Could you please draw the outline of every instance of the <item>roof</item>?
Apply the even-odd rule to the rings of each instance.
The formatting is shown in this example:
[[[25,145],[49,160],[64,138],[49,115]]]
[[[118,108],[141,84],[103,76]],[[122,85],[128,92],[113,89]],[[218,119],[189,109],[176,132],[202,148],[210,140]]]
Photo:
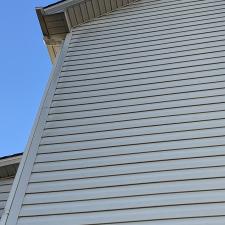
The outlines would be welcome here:
[[[138,0],[63,0],[49,5],[45,7],[40,7],[36,8],[36,10],[44,38],[46,44],[53,64],[57,55],[60,50],[62,42],[63,42],[68,32],[70,32],[71,28],[76,27],[93,20],[96,18],[106,15],[108,13],[137,1]]]
[[[15,176],[16,173],[22,156],[22,153],[18,153],[18,154],[11,155],[2,157],[0,157],[0,179],[3,178],[14,176]]]

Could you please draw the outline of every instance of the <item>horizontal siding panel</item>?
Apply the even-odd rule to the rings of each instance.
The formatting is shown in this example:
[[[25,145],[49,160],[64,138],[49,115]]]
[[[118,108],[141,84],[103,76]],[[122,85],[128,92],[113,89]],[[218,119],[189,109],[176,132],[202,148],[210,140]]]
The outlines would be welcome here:
[[[215,217],[209,216],[210,217],[205,216],[207,217],[203,217],[180,219],[176,219],[162,220],[158,221],[154,220],[153,221],[147,220],[136,222],[138,221],[132,221],[132,224],[137,225],[175,225],[181,224],[184,225],[189,225],[191,220],[191,223],[194,225],[211,225],[213,220],[215,225],[223,225],[224,218],[225,218],[224,216]],[[115,222],[117,223],[106,223],[109,225],[117,224],[120,225],[124,224],[125,225],[130,224],[131,222],[126,223],[122,222],[123,223],[119,223]],[[100,224],[99,222],[98,224]]]
[[[1,185],[11,185],[13,183],[13,179],[12,178],[8,178],[6,179],[0,179]]]
[[[103,150],[97,154],[97,150],[95,153],[95,157],[93,157],[93,153],[90,151],[79,152],[73,151],[72,152],[60,153],[42,154],[38,155],[35,166],[33,171],[48,170],[52,168],[57,170],[57,165],[61,166],[62,165],[64,169],[79,168],[87,168],[107,166],[114,165],[120,165],[124,164],[148,162],[160,161],[181,159],[196,158],[211,156],[224,156],[223,146],[204,146],[197,148],[190,149],[188,148],[172,149],[159,151],[152,149],[148,146],[142,150],[144,151],[136,151],[139,150],[134,148],[127,152],[115,152],[110,150],[106,151]]]
[[[223,203],[214,203],[212,204],[202,204],[165,207],[159,209],[155,208],[151,210],[145,208],[141,209],[118,211],[114,211],[94,213],[88,214],[89,213],[77,214],[58,215],[48,216],[35,216],[35,220],[33,217],[21,217],[18,222],[18,225],[29,225],[32,221],[32,225],[47,223],[51,223],[57,225],[64,223],[69,224],[85,224],[83,223],[95,225],[104,224],[124,222],[131,221],[129,222],[135,221],[150,220],[148,221],[172,219],[173,223],[169,223],[174,225],[174,219],[190,218],[201,217],[220,216],[224,215],[225,208]],[[189,219],[189,224],[193,220]],[[198,210],[200,206],[202,210]],[[163,224],[168,224],[167,222]],[[200,223],[205,224],[206,223]]]
[[[184,148],[164,150],[158,151],[149,147],[149,145],[142,146],[141,150],[133,147],[127,148],[127,151],[120,151],[101,150],[97,151],[93,149],[89,151],[76,151],[66,152],[52,153],[38,154],[36,161],[35,168],[40,163],[53,162],[59,162],[59,164],[70,160],[74,162],[74,166],[78,167],[83,165],[87,165],[90,167],[97,166],[118,165],[128,163],[159,161],[181,159],[199,157],[215,156],[224,155],[224,147],[215,145],[209,146],[203,146],[195,148]]]
[[[213,25],[209,26],[205,29],[201,30],[197,29],[188,30],[187,32],[183,32],[180,34],[175,34],[177,33],[170,35],[168,34],[164,36],[160,35],[161,36],[156,36],[153,38],[149,37],[149,36],[148,32],[147,35],[143,34],[139,35],[135,33],[135,37],[131,37],[131,39],[127,38],[130,36],[125,36],[124,39],[116,42],[114,41],[106,45],[106,44],[100,46],[97,44],[90,46],[81,46],[82,55],[96,54],[105,52],[109,54],[109,52],[114,53],[117,51],[125,49],[133,48],[138,47],[142,42],[144,46],[147,43],[152,43],[152,46],[157,45],[157,41],[160,45],[176,42],[186,41],[191,40],[196,36],[196,38],[206,35],[205,37],[213,35],[213,32],[220,33],[223,31],[223,26],[221,25],[218,26],[214,24]],[[79,52],[79,46],[76,47],[76,52],[78,56],[81,55]]]
[[[115,113],[114,112],[117,107],[119,113],[125,106],[127,111],[133,107],[137,108],[138,110],[138,106],[145,105],[146,107],[151,104],[151,110],[154,110],[162,108],[167,108],[172,107],[177,102],[177,107],[182,105],[185,101],[187,104],[191,101],[194,104],[197,100],[201,102],[210,101],[210,97],[218,96],[219,101],[219,96],[223,96],[224,92],[223,88],[219,88],[217,89],[197,91],[182,93],[168,95],[154,96],[146,96],[138,98],[128,99],[127,100],[102,102],[93,104],[79,105],[71,105],[51,108],[50,113],[52,114],[56,113],[79,112],[92,111],[94,116],[96,111],[100,111],[101,115],[111,110],[111,113]]]
[[[222,90],[217,90],[217,94],[214,89],[214,92],[216,95],[209,95],[201,98],[199,94],[198,97],[184,100],[176,101],[164,102],[151,104],[151,102],[146,102],[145,104],[139,103],[141,104],[131,105],[126,105],[126,107],[114,108],[113,107],[109,108],[104,108],[100,110],[99,109],[86,111],[79,111],[78,112],[77,107],[58,108],[61,110],[55,109],[51,109],[51,114],[60,114],[64,113],[65,119],[72,118],[81,118],[105,116],[113,115],[118,114],[130,113],[148,111],[165,110],[175,108],[177,109],[181,107],[187,107],[200,105],[213,104],[220,103],[224,103],[223,94]],[[199,93],[200,94],[203,92]]]
[[[218,65],[218,69],[206,70],[201,71],[197,72],[180,74],[167,76],[153,76],[144,76],[139,77],[138,74],[130,75],[122,77],[121,76],[108,78],[103,78],[100,80],[93,80],[75,81],[71,80],[59,82],[58,84],[58,88],[65,87],[83,88],[82,91],[89,90],[95,90],[104,89],[105,85],[109,89],[142,85],[147,84],[152,84],[157,85],[159,84],[164,85],[168,85],[169,88],[171,84],[176,86],[182,83],[182,86],[188,85],[193,83],[194,84],[202,81],[203,83],[208,81],[211,82],[215,79],[219,81],[223,78],[225,68],[221,68],[223,64]],[[54,96],[54,100],[66,99],[71,97],[75,98],[74,93],[69,93],[64,95],[62,94]],[[85,94],[87,95],[89,91]]]
[[[0,201],[7,201],[9,193],[0,193]]]
[[[102,57],[109,57],[118,55],[119,56],[128,53],[136,52],[140,49],[148,48],[155,51],[158,50],[162,50],[167,49],[168,52],[173,51],[173,48],[185,47],[187,45],[195,45],[202,43],[210,42],[210,39],[219,40],[223,39],[224,32],[221,28],[215,28],[207,29],[205,33],[204,31],[197,33],[195,33],[191,36],[185,35],[187,36],[182,36],[182,35],[169,39],[164,38],[164,39],[159,38],[155,39],[150,38],[146,37],[137,39],[132,39],[133,41],[132,46],[124,44],[120,45],[120,43],[117,44],[117,46],[111,46],[113,47],[108,46],[108,48],[104,49],[99,49],[91,48],[84,51],[80,54],[79,51],[69,52],[66,58],[66,60],[73,58],[78,60],[77,63],[81,62],[88,59],[93,59],[93,58],[97,60]],[[105,61],[108,58],[104,58]],[[66,79],[65,77],[60,79]],[[98,55],[95,54],[98,53]]]
[[[76,29],[74,32],[78,34],[81,34],[88,30],[88,36],[92,35],[97,32],[103,30],[102,27],[105,30],[111,30],[115,25],[128,24],[128,21],[135,22],[140,21],[141,18],[144,22],[147,17],[150,19],[149,23],[159,22],[156,19],[171,18],[174,16],[182,15],[182,18],[185,18],[186,15],[190,15],[195,14],[191,17],[201,16],[201,12],[208,11],[212,10],[218,6],[223,7],[223,1],[213,1],[211,0],[199,2],[200,1],[190,1],[184,0],[186,1],[179,1],[179,4],[177,4],[177,1],[172,2],[170,1],[161,1],[156,3],[148,1],[143,4],[143,0],[134,6],[129,6],[129,10],[125,9],[121,9],[115,14],[111,14],[111,16],[98,19],[98,21],[93,21],[91,25],[85,23],[84,27]],[[200,13],[196,15],[195,13]],[[117,16],[120,14],[120,17]]]
[[[153,33],[163,31],[163,27],[164,28],[166,33],[167,31],[169,34],[171,29],[172,30],[176,28],[181,28],[181,24],[183,24],[186,28],[193,25],[194,27],[200,25],[205,25],[205,21],[208,17],[208,24],[213,23],[217,21],[218,22],[222,21],[222,16],[224,12],[224,8],[220,6],[220,10],[219,8],[214,14],[210,11],[204,13],[199,13],[198,16],[193,15],[196,21],[196,24],[193,23],[194,20],[192,16],[192,18],[186,18],[183,16],[184,18],[177,18],[176,19],[177,15],[174,15],[171,19],[155,21],[153,20],[150,22],[144,19],[140,21],[133,22],[125,24],[120,25],[116,25],[116,29],[110,26],[111,29],[107,30],[108,29],[96,29],[97,34],[88,36],[88,35],[77,34],[82,39],[81,43],[85,44],[87,42],[92,41],[90,40],[97,41],[102,36],[104,36],[106,41],[110,38],[117,37],[122,37],[122,33],[123,31],[125,36],[129,34],[130,31],[132,35],[133,34],[134,28],[132,24],[137,27],[137,31],[139,34],[141,30],[145,30],[147,29],[152,30]],[[212,8],[212,10],[216,9],[217,8]],[[119,29],[121,29],[120,33]],[[176,20],[171,20],[174,19]]]
[[[193,122],[205,121],[209,120],[213,120],[216,122],[215,123],[219,120],[224,118],[224,111],[220,111],[216,112],[201,113],[194,115],[194,119],[192,115],[182,115],[180,116],[178,115],[171,118],[165,117],[151,118],[123,121],[116,122],[112,123],[110,123],[110,129],[108,123],[88,125],[64,127],[62,128],[50,129],[46,129],[44,132],[44,137],[48,137],[66,135],[72,134],[93,133],[105,131],[114,131],[112,130],[118,131],[126,129],[138,128],[143,127],[151,127],[163,125],[178,124],[183,123],[193,123],[193,128],[194,127],[196,123],[194,123]]]
[[[96,188],[108,187],[130,185],[134,184],[147,183],[160,183],[172,181],[176,182],[177,181],[181,181],[193,179],[216,178],[224,177],[225,169],[223,165],[222,167],[218,167],[200,168],[179,170],[167,171],[163,171],[152,173],[140,173],[124,175],[112,176],[92,178],[78,179],[66,180],[47,182],[34,183],[30,183],[27,190],[27,193],[37,193],[54,191],[73,190],[77,190]]]
[[[50,144],[78,142],[89,141],[100,141],[106,139],[110,140],[116,138],[120,138],[120,139],[134,136],[149,135],[166,134],[171,133],[187,131],[187,132],[191,130],[191,131],[217,128],[224,127],[225,127],[225,119],[219,119],[217,120],[206,121],[196,122],[191,122],[187,124],[182,123],[184,124],[163,125],[159,127],[148,127],[147,125],[144,127],[135,128],[129,129],[125,129],[110,131],[95,132],[86,134],[87,133],[79,134],[70,134],[50,137],[46,137],[42,138],[42,140],[41,144]],[[152,140],[150,138],[150,136],[148,140]],[[162,137],[162,141],[164,140]]]
[[[146,33],[148,39],[156,40],[156,37],[163,39],[165,39],[165,37],[170,38],[174,38],[176,37],[188,35],[188,31],[192,31],[193,34],[197,33],[196,30],[198,30],[198,34],[199,33],[203,31],[205,32],[209,31],[208,28],[212,28],[214,26],[218,31],[219,26],[220,28],[224,22],[224,18],[220,18],[223,16],[216,18],[212,19],[207,24],[207,20],[204,20],[196,21],[196,23],[192,22],[187,23],[182,26],[182,24],[174,25],[173,26],[168,28],[168,26],[155,28],[154,27],[152,28],[147,25],[135,30],[130,28],[127,28],[124,32],[120,34],[117,33],[113,34],[109,34],[104,40],[103,37],[107,35],[100,35],[94,39],[93,37],[90,37],[90,40],[86,39],[79,43],[79,46],[77,50],[83,49],[83,50],[91,48],[103,47],[109,47],[113,45],[118,45],[119,41],[121,45],[121,43],[125,40],[129,40],[133,38],[137,38],[136,39],[140,37],[144,38]],[[77,47],[76,43],[72,43],[70,47]],[[94,44],[96,45],[92,47],[93,43]],[[150,33],[149,35],[149,31],[151,31]]]
[[[179,96],[178,94],[195,92],[214,89],[214,90],[223,87],[225,80],[225,75],[222,77],[214,77],[215,80],[209,78],[205,78],[201,80],[198,84],[196,80],[194,80],[193,84],[187,84],[192,81],[182,82],[173,82],[168,84],[166,83],[154,84],[148,83],[141,85],[133,85],[126,87],[111,88],[107,89],[89,91],[84,93],[82,92],[77,94],[76,91],[77,96],[71,96],[75,98],[65,98],[61,100],[56,100],[52,102],[52,107],[56,107],[71,106],[76,105],[78,106],[88,104],[93,104],[119,101],[150,97],[157,101],[157,96],[168,95],[168,100],[170,100],[169,95],[173,100],[172,96],[175,95]]]
[[[117,34],[119,33],[105,35],[103,34],[91,39],[91,40],[97,44],[100,43],[99,41],[102,36],[106,36],[105,43],[109,43],[109,40],[113,38],[114,36],[116,42],[122,41],[124,37],[129,36],[134,34],[134,32],[132,29],[128,29],[127,27],[127,33],[126,33],[123,35]],[[162,29],[157,32],[157,30],[152,32],[150,36],[146,36],[150,38],[148,39],[153,39],[153,41],[156,36],[159,36],[158,33],[162,35],[169,34],[171,34],[171,30],[173,30],[180,27],[174,27],[174,29],[166,29],[165,27],[169,27],[165,25],[164,29],[164,30]],[[212,22],[208,24],[211,25],[216,22],[219,22],[218,27],[223,20],[221,18],[221,16],[217,15],[217,17],[214,15],[213,14],[211,21],[212,19]],[[196,21],[196,26],[198,25],[200,29],[201,28],[203,29],[205,28],[204,23],[205,25],[206,21],[202,19],[201,21],[199,18],[199,21]],[[141,32],[142,31],[143,34],[147,34],[146,30],[148,29],[152,29],[150,26],[150,28],[146,26],[147,27],[143,27],[143,30],[138,30],[137,29],[137,34],[141,34]],[[88,40],[81,42],[81,43],[83,47],[90,45]],[[183,31],[189,30],[187,29],[191,27],[187,25],[188,26],[184,26],[185,28],[185,30]],[[179,33],[181,32],[175,32],[179,38]],[[193,27],[193,29],[196,28],[196,27]],[[175,37],[177,36],[173,36],[171,37]],[[145,35],[142,36],[145,37]],[[130,39],[129,37],[128,40]],[[197,24],[199,23],[199,25]]]
[[[143,17],[142,16],[142,12],[144,16],[145,14],[151,12],[149,13],[151,14],[147,16],[154,16],[159,14],[163,14],[165,15],[168,11],[167,16],[172,14],[176,12],[189,11],[187,12],[191,14],[192,11],[201,8],[208,8],[219,4],[223,5],[221,0],[211,1],[213,0],[205,0],[200,3],[199,1],[195,0],[183,0],[178,2],[177,0],[175,1],[171,1],[163,0],[159,2],[151,1],[143,1],[135,2],[134,5],[130,5],[129,8],[120,8],[120,10],[116,13],[111,14],[110,17],[104,17],[92,22],[92,24],[85,24],[84,27],[76,29],[75,33],[76,32],[80,32],[84,31],[85,32],[86,30],[91,31],[98,27],[102,27],[106,26],[110,23],[117,22],[124,22],[126,23],[128,19],[137,18]]]
[[[5,206],[6,202],[7,201],[1,201],[0,204],[0,210],[3,210]]]
[[[116,122],[139,119],[152,118],[171,117],[168,119],[174,119],[174,117],[181,115],[185,115],[189,114],[194,115],[198,113],[222,111],[224,110],[224,99],[218,99],[218,101],[212,102],[215,97],[209,97],[209,101],[202,104],[199,101],[199,105],[195,100],[195,104],[189,105],[191,104],[181,107],[175,107],[167,108],[156,110],[152,110],[149,108],[145,108],[142,110],[136,110],[128,112],[119,113],[112,113],[108,115],[91,115],[91,111],[82,116],[81,114],[75,112],[59,114],[53,114],[49,116],[49,120],[46,125],[46,129],[70,127],[96,124]]]
[[[115,176],[127,174],[142,173],[152,173],[162,171],[179,170],[184,169],[195,168],[199,168],[217,166],[223,166],[225,161],[225,156],[218,156],[214,157],[194,158],[185,159],[162,161],[155,161],[125,164],[119,165],[95,166],[88,166],[84,166],[74,165],[74,161],[69,162],[53,163],[48,163],[48,165],[41,165],[39,164],[33,169],[34,173],[31,178],[31,182],[37,183],[38,182],[52,181],[56,181],[68,179],[76,179],[93,178],[111,176]]]
[[[78,68],[75,66],[68,66],[66,70],[68,71],[72,70],[76,70],[77,73],[81,75],[84,74],[106,73],[114,72],[119,72],[119,71],[123,74],[124,70],[125,71],[125,75],[129,70],[133,69],[134,71],[142,68],[142,69],[146,67],[151,67],[152,71],[162,70],[166,70],[175,69],[180,67],[184,67],[190,64],[196,65],[197,60],[201,61],[199,63],[204,60],[207,64],[207,61],[216,62],[221,62],[221,61],[225,56],[223,49],[221,46],[216,49],[208,52],[203,53],[184,56],[175,58],[167,59],[160,61],[160,59],[156,59],[156,60],[146,57],[145,59],[140,58],[140,61],[132,62],[132,60],[131,59],[131,64],[128,62],[124,62],[124,64],[114,65],[108,67],[106,64],[106,66],[89,68],[89,66],[87,69],[83,68]]]
[[[197,58],[205,59],[207,63],[210,59],[216,62],[220,62],[220,61],[224,56],[223,50],[222,52],[221,49],[224,46],[220,46],[210,51],[207,51],[207,49],[204,49],[199,55],[196,49],[196,55],[195,53],[178,57],[179,58],[173,57],[164,59],[164,58],[161,59],[156,57],[155,59],[148,58],[147,56],[143,58],[142,57],[137,60],[130,59],[132,64],[127,63],[129,62],[124,61],[124,65],[123,63],[118,63],[117,69],[115,68],[116,71],[123,71],[127,66],[127,71],[131,70],[132,69],[137,69],[141,68],[137,65],[148,65],[149,68],[150,64],[154,73],[154,69],[157,71],[159,67],[163,68],[160,70],[164,70],[176,69],[171,66],[171,64],[176,63],[181,66],[186,64],[186,65],[190,63],[196,59]],[[117,65],[113,65],[109,67],[106,64],[104,67],[100,67],[96,65],[96,66],[92,68],[92,72],[95,73],[112,72],[112,69]],[[72,92],[72,90],[68,88],[64,91],[61,89],[56,91],[57,95],[59,93],[65,93]],[[77,73],[83,73],[84,68],[77,68]],[[91,67],[86,67],[87,71],[91,70]],[[76,68],[76,66],[73,67]]]
[[[210,46],[208,47],[215,45],[214,41],[224,41],[224,31],[216,31],[216,32],[203,35],[202,34],[198,35],[193,40],[193,37],[188,39],[183,37],[183,42],[180,37],[177,42],[174,42],[173,39],[167,43],[163,43],[159,40],[157,45],[157,41],[150,42],[146,41],[139,43],[134,44],[133,48],[131,48],[124,46],[118,51],[119,46],[114,48],[110,51],[98,52],[97,57],[96,54],[91,52],[91,50],[87,50],[87,53],[90,52],[89,54],[85,54],[79,55],[80,54],[69,56],[67,56],[66,61],[72,60],[76,66],[80,64],[99,62],[100,58],[104,62],[114,59],[122,59],[128,57],[127,54],[132,54],[140,52],[143,54],[143,52],[146,52],[146,48],[150,50],[152,55],[172,53],[177,51],[188,50],[192,50],[197,48],[206,47],[205,45]],[[72,78],[61,77],[59,81],[73,81]],[[151,54],[148,52],[149,56]]]
[[[161,183],[145,183],[133,185],[112,187],[106,187],[94,189],[74,190],[70,190],[59,192],[51,192],[31,194],[27,194],[25,197],[24,204],[26,205],[44,203],[42,204],[57,202],[77,201],[92,200],[98,200],[110,198],[112,199],[117,198],[125,197],[151,195],[155,196],[160,195],[171,193],[177,193],[194,192],[212,190],[223,190],[225,186],[225,178],[213,178],[211,179],[207,179],[191,180],[172,182],[166,182],[162,185]]]
[[[6,202],[8,198],[12,185],[14,178],[9,178],[5,179],[0,179],[0,220],[2,215],[2,214],[6,204]]]
[[[24,216],[45,215],[75,213],[93,212],[117,210],[144,208],[148,207],[150,212],[151,208],[158,207],[173,206],[209,203],[221,202],[225,203],[225,190],[217,191],[204,191],[197,193],[193,193],[169,194],[160,196],[147,196],[129,197],[122,199],[107,199],[77,202],[57,203],[49,204],[45,205],[41,204],[40,205],[24,206],[20,212],[20,216]]]
[[[112,67],[112,70],[109,66],[109,68],[100,68],[92,69],[92,72],[88,71],[86,75],[84,75],[84,70],[77,71],[77,73],[83,73],[82,77],[83,76],[87,78],[92,74],[94,77],[97,73],[99,77],[112,76],[119,76],[131,74],[144,73],[154,73],[161,72],[161,74],[167,73],[172,74],[178,74],[180,69],[184,73],[191,70],[190,68],[192,64],[193,67],[198,67],[206,65],[212,64],[211,68],[212,68],[218,64],[222,63],[224,60],[224,54],[222,50],[220,51],[222,52],[217,52],[211,53],[208,55],[197,55],[193,56],[193,58],[190,56],[184,59],[180,59],[178,58],[176,59],[177,63],[174,64],[172,60],[166,61],[169,63],[163,64],[152,64],[152,65],[147,62],[143,62],[138,64],[133,64],[129,65],[125,70],[125,65],[121,65],[116,68]],[[69,88],[66,89],[68,90],[61,91],[57,90],[56,94],[63,93],[68,93],[73,90]],[[194,60],[194,58],[198,58],[198,60]],[[71,72],[66,75],[71,75]],[[120,66],[122,70],[119,70]],[[192,68],[194,69],[192,70],[197,69],[198,68]],[[200,56],[201,59],[199,59]]]
[[[121,74],[117,74],[115,70],[115,75],[111,74],[109,77],[108,74],[104,75],[100,73],[98,74],[87,75],[83,75],[79,76],[75,73],[70,72],[70,76],[68,71],[66,78],[66,79],[71,78],[72,74],[74,74],[73,77],[74,75],[73,81],[87,81],[96,79],[99,83],[100,79],[103,79],[107,78],[112,79],[121,79],[122,77],[125,79],[130,77],[130,78],[138,76],[140,76],[140,79],[145,78],[147,74],[151,74],[150,77],[168,76],[182,74],[180,75],[191,73],[189,74],[194,73],[202,71],[206,71],[211,70],[220,69],[224,67],[223,61],[218,61],[213,58],[210,63],[211,64],[206,64],[200,61],[198,65],[193,65],[192,67],[188,66],[184,66],[180,68],[174,68],[170,70],[157,70],[153,71],[148,68],[147,66],[146,70],[138,71],[133,72],[131,69],[130,72],[131,73],[123,74],[121,70]],[[64,73],[61,73],[61,78],[65,79]]]
[[[78,153],[85,153],[89,151],[89,150],[93,150],[93,155],[96,154],[101,154],[101,150],[105,155],[109,149],[110,150],[116,152],[113,154],[119,154],[119,152],[124,152],[128,153],[132,152],[141,151],[140,149],[143,149],[143,151],[149,150],[150,148],[156,151],[177,150],[185,148],[185,149],[194,148],[213,146],[220,146],[224,145],[224,136],[217,137],[213,137],[209,136],[211,137],[207,137],[199,139],[184,140],[180,141],[175,141],[156,143],[140,143],[137,145],[112,146],[111,147],[99,148],[92,148],[94,147],[87,149],[78,149],[73,145],[74,146],[69,145],[69,146],[64,145],[64,148],[60,148],[60,150],[46,146],[41,146],[39,152],[40,153],[50,153],[78,151]]]
[[[58,151],[62,148],[69,150],[74,148],[77,150],[87,149],[94,148],[101,148],[119,146],[146,143],[155,143],[166,142],[180,141],[190,139],[198,139],[202,138],[222,136],[225,129],[224,126],[218,128],[204,129],[197,129],[182,131],[178,131],[174,132],[149,134],[148,132],[140,134],[135,134],[128,136],[110,138],[89,140],[75,141],[74,140],[57,143],[46,144],[40,145],[43,149],[50,150],[53,148]]]
[[[184,44],[179,48],[179,43],[174,46],[172,44],[153,46],[138,47],[133,49],[126,49],[118,54],[118,53],[113,55],[113,53],[107,55],[106,53],[102,55],[101,53],[95,58],[90,55],[86,59],[82,59],[77,56],[71,56],[66,59],[65,65],[75,65],[79,68],[82,68],[83,65],[87,64],[91,67],[97,67],[100,62],[104,62],[106,66],[112,65],[118,61],[122,59],[125,63],[127,59],[132,59],[132,60],[140,58],[144,56],[149,57],[154,57],[154,61],[158,59],[159,55],[161,55],[162,59],[173,57],[179,57],[184,56],[190,54],[200,54],[209,51],[218,46],[224,47],[224,37],[218,36],[213,38],[209,38],[204,41],[204,40],[189,41],[189,43],[192,42],[191,47]],[[214,39],[214,43],[213,41],[209,39]],[[107,57],[103,59],[101,57]],[[178,47],[175,46],[178,45]],[[197,43],[200,42],[202,43]]]
[[[207,217],[207,216],[205,217],[196,217],[181,219],[172,219],[166,220],[168,219],[162,220],[154,220],[152,221],[148,220],[131,222],[125,223],[127,222],[117,223],[108,223],[108,225],[114,225],[112,224],[123,225],[130,225],[132,222],[132,225],[171,225],[189,225],[190,223],[194,225],[211,225],[212,223],[215,225],[223,225],[224,218],[225,218],[224,216],[220,216],[216,217],[211,216]]]
[[[199,78],[203,78],[210,79],[211,75],[217,79],[221,75],[223,75],[223,71],[225,66],[222,62],[217,64],[209,64],[213,68],[208,69],[206,65],[202,65],[202,70],[198,72],[199,67],[193,68],[193,71],[187,71],[179,74],[179,75],[171,73],[169,70],[169,75],[165,75],[165,71],[152,72],[150,77],[147,76],[148,73],[139,74],[135,74],[120,76],[111,77],[93,80],[94,79],[81,80],[75,81],[70,79],[59,83],[60,86],[63,83],[70,85],[68,87],[72,86],[79,88],[83,87],[84,92],[86,87],[94,90],[99,88],[102,84],[108,85],[112,84],[111,89],[118,87],[126,87],[126,82],[128,82],[128,86],[135,86],[134,82],[137,82],[137,85],[148,84],[150,79],[152,84],[153,84],[178,81],[176,82],[182,81],[187,81],[192,82],[192,79],[196,79],[198,81]],[[54,96],[54,100],[58,100],[63,99],[65,95],[61,94]],[[67,93],[69,97],[69,95],[73,95],[73,93]],[[217,69],[215,68],[217,65]],[[186,68],[183,69],[186,70]]]
[[[5,193],[10,192],[12,184],[13,183],[6,185],[0,185],[0,193]],[[1,180],[0,182],[1,184]]]

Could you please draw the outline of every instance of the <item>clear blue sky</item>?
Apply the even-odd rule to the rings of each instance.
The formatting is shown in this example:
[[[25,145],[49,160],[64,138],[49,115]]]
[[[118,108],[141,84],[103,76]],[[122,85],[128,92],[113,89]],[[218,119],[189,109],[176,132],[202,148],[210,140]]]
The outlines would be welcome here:
[[[13,0],[1,1],[0,25],[1,29],[0,39],[1,43],[0,64],[1,68],[0,76],[1,80],[0,97],[1,102],[0,109],[0,157],[3,156],[24,151],[34,120],[48,78],[52,67],[50,61],[46,48],[42,40],[42,35],[35,12],[35,6],[44,6],[56,1],[54,0],[25,0],[19,1]]]

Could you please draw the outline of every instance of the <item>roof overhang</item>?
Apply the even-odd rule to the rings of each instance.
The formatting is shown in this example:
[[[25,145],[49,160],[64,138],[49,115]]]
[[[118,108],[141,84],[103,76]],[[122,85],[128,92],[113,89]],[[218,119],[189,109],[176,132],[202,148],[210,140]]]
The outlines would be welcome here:
[[[0,158],[0,179],[10,177],[15,176],[16,173],[22,156],[22,153],[20,153],[18,154],[12,155]]]
[[[84,23],[86,23],[98,17],[102,16],[119,8],[128,5],[138,0],[63,0],[47,6],[42,8],[36,8],[36,12],[38,17],[46,45],[48,49],[52,63],[54,63],[56,56],[60,50],[62,42],[63,42],[68,32],[70,32],[71,28],[79,26]]]

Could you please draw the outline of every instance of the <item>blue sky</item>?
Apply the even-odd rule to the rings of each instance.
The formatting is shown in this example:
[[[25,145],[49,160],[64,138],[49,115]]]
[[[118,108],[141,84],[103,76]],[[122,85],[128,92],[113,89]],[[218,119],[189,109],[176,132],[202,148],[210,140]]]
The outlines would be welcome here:
[[[0,98],[0,157],[3,156],[20,152],[24,150],[39,106],[42,95],[52,67],[50,61],[46,48],[42,40],[42,35],[35,12],[35,6],[43,6],[55,2],[55,0],[32,0],[14,1],[9,0],[7,1],[1,1],[1,8],[0,21],[1,33],[0,37],[1,45],[0,64],[1,68],[0,79],[1,77]]]

